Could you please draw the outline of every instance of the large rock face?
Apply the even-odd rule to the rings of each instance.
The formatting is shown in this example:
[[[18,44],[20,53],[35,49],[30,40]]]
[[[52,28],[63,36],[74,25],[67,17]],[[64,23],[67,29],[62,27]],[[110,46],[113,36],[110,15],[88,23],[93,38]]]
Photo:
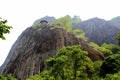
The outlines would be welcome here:
[[[73,29],[82,29],[85,33],[85,35],[89,38],[87,39],[91,42],[94,42],[100,45],[104,43],[109,43],[107,44],[111,43],[116,44],[118,43],[116,39],[116,36],[117,34],[120,30],[120,25],[119,25],[114,22],[110,21],[106,21],[103,19],[95,18],[94,18],[84,21],[81,22],[74,26],[73,25]]]
[[[60,28],[51,29],[51,27],[49,26],[42,26],[35,28],[31,27],[26,29],[19,37],[12,47],[6,60],[2,67],[3,67],[3,69],[2,73],[5,74],[11,73],[19,80],[24,80],[30,76],[35,75],[33,74],[39,73],[46,68],[45,67],[44,61],[50,57],[54,56],[56,51],[57,51],[61,48],[65,46],[80,45],[82,46],[82,49],[88,51],[89,54],[88,55],[93,61],[98,60],[102,60],[104,59],[103,56],[99,55],[101,54],[95,50],[87,44],[84,40],[76,38],[75,36],[67,32],[64,29]]]

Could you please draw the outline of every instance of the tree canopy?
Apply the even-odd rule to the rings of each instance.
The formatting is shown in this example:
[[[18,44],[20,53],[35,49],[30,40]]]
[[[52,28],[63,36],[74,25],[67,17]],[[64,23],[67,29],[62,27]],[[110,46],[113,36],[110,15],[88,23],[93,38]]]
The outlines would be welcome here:
[[[68,32],[71,32],[72,30],[72,26],[71,17],[68,15],[65,16],[57,19],[55,21],[54,19],[53,25],[58,26],[65,28]]]
[[[81,21],[80,17],[75,15],[72,19],[72,26],[73,26],[80,22]]]
[[[116,39],[118,40],[118,44],[120,45],[120,31],[117,35]]]
[[[118,73],[120,70],[120,54],[115,54],[113,55],[112,55],[106,58],[102,65],[101,66],[100,75],[104,77],[105,77],[106,74],[111,74]]]
[[[40,75],[40,79],[43,80],[41,79],[46,80],[51,80],[49,79],[54,80],[76,80],[83,79],[83,80],[87,79],[90,75],[91,72],[95,70],[93,69],[92,65],[93,67],[93,62],[91,60],[87,55],[88,53],[85,51],[81,50],[81,47],[79,46],[70,46],[72,47],[67,47],[63,48],[57,52],[55,57],[51,58],[46,61],[47,66],[47,70],[42,72]],[[33,80],[35,79],[31,79],[36,77],[31,77],[30,79],[27,80]],[[44,73],[44,77],[43,75]],[[35,76],[37,77],[39,76]]]
[[[0,38],[4,40],[6,39],[4,35],[5,34],[10,33],[10,29],[13,27],[7,25],[6,22],[7,24],[7,20],[5,20],[1,18],[0,19]]]

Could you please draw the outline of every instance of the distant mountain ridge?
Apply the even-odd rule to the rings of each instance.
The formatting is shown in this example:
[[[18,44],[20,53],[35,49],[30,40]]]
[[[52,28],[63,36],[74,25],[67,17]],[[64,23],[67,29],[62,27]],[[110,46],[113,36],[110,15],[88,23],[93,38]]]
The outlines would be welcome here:
[[[120,28],[119,24],[115,24],[117,23],[111,21],[107,21],[103,19],[97,18],[98,17],[90,19],[89,20],[83,21],[79,23],[74,26],[73,25],[73,29],[81,29],[86,33],[84,34],[88,37],[88,41],[93,42],[94,42],[100,45],[104,43],[108,43],[109,44],[110,43],[117,44],[116,36],[119,31],[120,33]]]

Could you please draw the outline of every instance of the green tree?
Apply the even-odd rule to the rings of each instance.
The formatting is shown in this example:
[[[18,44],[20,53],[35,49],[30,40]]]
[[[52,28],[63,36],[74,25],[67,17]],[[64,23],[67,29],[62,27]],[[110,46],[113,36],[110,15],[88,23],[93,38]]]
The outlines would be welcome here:
[[[40,80],[51,80],[49,79],[54,80],[81,80],[79,79],[84,80],[89,80],[90,76],[91,78],[91,74],[94,70],[93,65],[93,63],[89,57],[87,55],[89,54],[85,51],[81,50],[81,47],[79,46],[70,46],[72,47],[67,47],[63,48],[56,53],[56,57],[55,55],[54,57],[47,60],[46,62],[47,66],[47,70],[46,70],[41,73],[40,74]],[[35,78],[33,79],[27,79],[30,80],[34,80]]]
[[[76,25],[77,24],[81,21],[80,17],[75,15],[72,19],[72,26]]]
[[[71,18],[68,14],[67,16],[62,17],[55,20],[54,19],[53,25],[56,26],[65,28],[68,32],[71,32],[72,30],[72,25]]]
[[[68,32],[73,33],[76,37],[81,38],[87,41],[88,40],[86,36],[85,35],[84,31],[79,29],[77,29],[73,30],[72,27],[74,25],[80,22],[82,20],[78,17],[80,16],[75,16],[72,18],[68,15],[63,17],[62,17],[55,20],[54,19],[53,26],[56,27],[61,27],[68,31]]]
[[[95,61],[93,66],[94,68],[94,73],[93,71],[92,76],[90,80],[102,80],[99,75],[100,67],[102,63],[102,61]]]
[[[120,72],[113,74],[107,74],[103,80],[120,80]]]
[[[104,43],[101,47],[101,48],[105,48],[106,50],[107,55],[108,54],[106,57],[113,54],[120,54],[120,47],[118,45],[112,44],[108,44]],[[104,53],[104,55],[105,55],[105,54]]]
[[[110,50],[115,54],[120,54],[120,46],[117,45],[115,46]]]
[[[85,40],[86,42],[88,39],[85,35],[84,31],[79,29],[74,29],[76,30],[72,30],[72,32],[77,38],[81,38]]]
[[[107,73],[108,74],[112,74],[117,73],[120,71],[120,54],[116,54],[112,55],[106,58],[104,62],[102,64],[100,68],[101,68],[100,72],[100,76],[105,77]]]
[[[112,44],[107,44],[105,43],[100,46],[94,43],[95,42],[90,42],[89,45],[93,47],[93,48],[99,50],[97,51],[101,52],[101,54],[105,57],[107,57],[113,54],[119,54],[120,52],[120,47],[118,45]]]
[[[0,75],[0,80],[7,80],[6,77],[4,77],[1,73]]]
[[[120,47],[120,31],[117,35],[116,40],[117,38],[118,42],[118,43]]]
[[[18,80],[15,78],[10,74],[6,75],[8,76],[2,76],[4,75],[0,74],[0,80]]]
[[[52,74],[51,75],[49,70],[48,70],[44,70],[42,73],[34,75],[35,76],[32,76],[26,80],[55,80],[54,76]],[[58,80],[60,79],[55,79]]]
[[[0,18],[0,38],[4,40],[6,39],[4,35],[5,34],[10,33],[10,29],[13,27],[6,25],[7,21],[8,20],[2,20],[4,19]]]
[[[98,50],[100,50],[100,46],[97,44],[93,42],[89,42],[89,45],[95,49]]]

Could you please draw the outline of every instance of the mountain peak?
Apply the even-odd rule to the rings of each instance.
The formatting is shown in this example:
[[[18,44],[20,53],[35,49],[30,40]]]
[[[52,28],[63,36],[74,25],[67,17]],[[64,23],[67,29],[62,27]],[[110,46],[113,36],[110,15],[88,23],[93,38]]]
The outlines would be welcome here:
[[[103,56],[101,56],[99,52],[95,50],[86,43],[83,39],[79,38],[77,38],[72,34],[68,32],[62,28],[57,28],[51,29],[51,27],[49,26],[45,26],[45,28],[40,26],[37,28],[35,28],[31,27],[26,29],[20,36],[17,41],[16,41],[11,49],[9,54],[10,55],[5,59],[10,61],[7,61],[6,65],[2,65],[4,66],[3,74],[7,74],[11,73],[19,80],[26,80],[26,78],[31,76],[37,73],[39,73],[45,69],[45,66],[44,61],[50,57],[54,56],[57,51],[61,48],[67,46],[77,45],[81,45],[82,49],[88,52],[88,55],[93,61],[98,60],[102,60],[104,59]]]
[[[96,22],[105,22],[106,20],[96,17],[92,18],[85,21]]]

